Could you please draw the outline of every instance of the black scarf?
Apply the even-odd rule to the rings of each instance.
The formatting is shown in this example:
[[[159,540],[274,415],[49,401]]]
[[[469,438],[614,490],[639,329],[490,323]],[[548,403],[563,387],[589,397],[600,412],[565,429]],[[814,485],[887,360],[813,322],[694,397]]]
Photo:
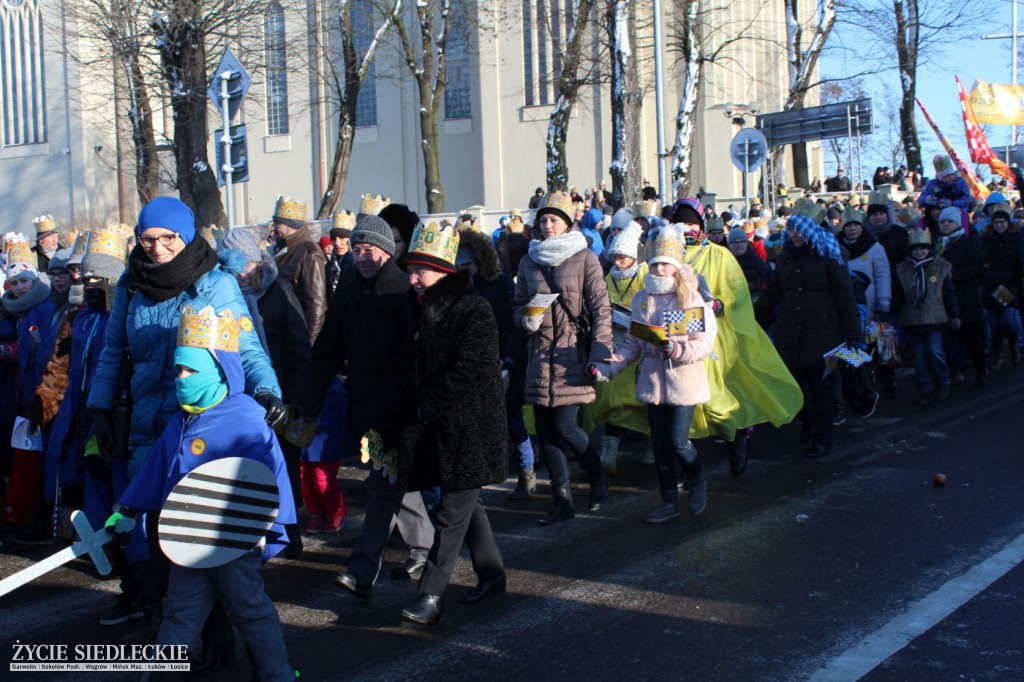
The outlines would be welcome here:
[[[867,230],[863,230],[855,241],[850,242],[844,236],[841,243],[847,250],[849,254],[849,260],[854,260],[866,253],[868,249],[876,243],[875,238]]]
[[[216,253],[205,240],[197,236],[171,261],[163,264],[156,264],[150,261],[140,244],[137,244],[129,256],[128,269],[135,286],[150,299],[158,303],[175,297],[193,285],[200,277],[214,269],[218,262]]]
[[[911,258],[910,261],[914,269],[913,290],[910,303],[915,308],[920,307],[925,299],[927,284],[926,269],[935,259],[934,254],[922,260],[918,261]]]

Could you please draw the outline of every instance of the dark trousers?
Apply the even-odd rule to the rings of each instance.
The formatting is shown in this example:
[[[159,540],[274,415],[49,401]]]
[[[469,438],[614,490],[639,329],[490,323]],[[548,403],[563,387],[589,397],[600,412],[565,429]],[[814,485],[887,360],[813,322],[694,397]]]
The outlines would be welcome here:
[[[439,596],[443,595],[449,582],[464,541],[469,549],[474,571],[480,580],[489,580],[503,575],[505,571],[500,553],[495,543],[488,517],[480,499],[480,489],[442,492],[434,538],[418,588],[420,593]]]
[[[809,423],[812,434],[812,442],[816,445],[821,445],[827,448],[831,446],[834,419],[838,408],[836,394],[835,371],[822,378],[823,368],[802,368],[791,371],[802,391],[805,404],[798,417],[805,425]]]
[[[986,367],[986,345],[987,329],[984,321],[962,323],[959,330],[948,332],[946,338],[946,352],[950,372],[954,374],[964,371],[969,357],[976,374],[984,374]]]
[[[697,451],[689,439],[689,433],[696,406],[648,405],[648,416],[651,432],[652,449],[655,457],[659,482],[659,487],[662,492],[676,490],[677,483],[676,472],[676,461],[680,461],[684,475],[691,480],[701,474],[702,470]]]
[[[534,413],[538,438],[549,469],[552,484],[558,486],[567,486],[569,482],[568,463],[565,450],[570,449],[575,453],[581,464],[591,478],[600,477],[601,473],[600,455],[597,449],[591,442],[587,434],[577,423],[579,404],[555,407],[534,406]]]

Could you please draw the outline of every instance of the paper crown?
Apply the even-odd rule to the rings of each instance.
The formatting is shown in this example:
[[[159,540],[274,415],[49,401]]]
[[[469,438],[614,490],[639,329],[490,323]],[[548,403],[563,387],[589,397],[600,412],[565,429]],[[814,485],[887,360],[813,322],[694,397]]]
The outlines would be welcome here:
[[[911,248],[916,245],[933,245],[932,236],[928,229],[919,229],[915,228],[908,231],[908,244]]]
[[[751,220],[745,221],[743,228],[746,233],[749,234],[756,232],[758,229],[767,230],[769,226],[769,222],[767,218],[758,218]]]
[[[277,200],[275,206],[273,216],[276,217],[300,221],[305,221],[307,214],[307,207],[304,201],[295,200],[291,197],[280,196]]]
[[[92,230],[88,236],[88,242],[84,249],[85,253],[90,256],[103,255],[112,257],[123,263],[126,262],[128,234],[131,234],[131,228],[123,224],[113,224],[105,227]]]
[[[888,189],[876,189],[871,191],[867,204],[870,206],[875,205],[879,205],[888,207],[891,200],[891,196]]]
[[[201,232],[202,237],[212,248],[217,249],[219,241],[223,238],[225,231],[221,229],[215,224],[210,224],[212,225],[202,227]]]
[[[710,232],[714,230],[725,230],[725,226],[724,222],[720,216],[717,215],[706,219],[705,226],[707,232]]]
[[[804,197],[796,201],[793,207],[793,213],[797,215],[801,215],[810,219],[817,225],[821,224],[825,214],[823,207],[819,205],[816,201],[808,197]]]
[[[575,211],[574,205],[571,195],[564,191],[558,191],[556,192],[550,192],[544,196],[538,208],[538,213],[544,209],[551,209],[559,211],[569,218],[567,222],[571,225]]]
[[[68,262],[80,262],[81,256],[83,256],[85,252],[88,239],[89,233],[80,233],[75,236],[72,246],[71,257]]]
[[[418,225],[412,236],[410,248],[405,260],[413,263],[419,260],[427,264],[447,265],[454,269],[460,241],[459,233],[451,224],[446,221]],[[422,257],[417,260],[416,256]]]
[[[6,266],[9,270],[11,266],[18,263],[35,267],[37,263],[37,256],[32,250],[30,245],[25,235],[21,233],[9,232],[4,235],[4,251],[6,254]]]
[[[348,210],[342,210],[335,213],[333,220],[333,227],[339,229],[354,230],[357,220],[355,214]]]
[[[842,225],[853,222],[860,224],[862,227],[865,223],[865,217],[863,212],[851,206],[845,208],[842,214]]]
[[[56,221],[51,215],[43,215],[32,218],[35,225],[36,233],[38,234],[49,231],[57,230],[58,228]]]
[[[634,207],[634,214],[637,216],[652,217],[658,217],[659,203],[656,199],[649,199],[643,201],[637,202]]]
[[[672,260],[676,265],[683,264],[685,257],[685,236],[680,229],[670,226],[666,226],[657,232],[652,242],[649,242],[647,250],[648,262],[654,262],[656,258]]]
[[[921,219],[921,213],[914,207],[910,205],[906,205],[899,208],[895,213],[896,222],[905,227],[909,227],[916,224]]]
[[[239,352],[241,333],[251,331],[253,327],[250,319],[244,315],[237,318],[229,307],[217,315],[212,305],[207,305],[197,312],[191,304],[187,304],[181,315],[178,328],[177,345],[181,346],[206,349],[212,351],[218,350],[235,353]]]
[[[66,246],[73,246],[78,237],[82,233],[77,229],[73,229],[64,236],[62,241],[66,241]]]
[[[958,172],[950,158],[947,155],[939,154],[933,158],[933,164],[936,178],[941,179],[941,178]]]
[[[368,195],[361,195],[361,201],[359,213],[366,215],[378,215],[382,209],[391,204],[391,199],[380,195]]]

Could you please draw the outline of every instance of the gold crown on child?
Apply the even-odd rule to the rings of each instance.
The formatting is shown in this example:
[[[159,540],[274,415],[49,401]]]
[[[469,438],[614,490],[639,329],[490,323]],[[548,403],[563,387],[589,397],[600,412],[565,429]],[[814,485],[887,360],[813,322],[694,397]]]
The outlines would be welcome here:
[[[437,258],[454,265],[457,256],[460,240],[459,232],[447,221],[433,222],[426,225],[421,223],[417,228],[412,237],[412,244],[409,253],[416,253]]]
[[[35,266],[37,262],[37,258],[25,236],[20,233],[9,232],[4,235],[4,250],[6,253],[6,263],[8,268],[15,263],[29,264]]]
[[[239,352],[241,333],[253,330],[251,319],[245,316],[236,317],[231,309],[226,309],[218,315],[210,304],[197,311],[189,303],[183,310],[179,323],[177,345],[181,346],[206,349],[211,351],[218,350],[235,353]]]
[[[305,221],[307,214],[307,206],[305,202],[288,197],[280,196],[276,202],[273,216],[277,217],[301,221]]]
[[[824,217],[824,208],[814,200],[808,197],[802,197],[796,201],[793,207],[793,213],[799,215],[806,217],[812,220],[816,225],[820,225]]]
[[[378,215],[382,209],[391,204],[391,199],[380,195],[370,195],[361,195],[361,200],[360,213],[366,215]]]

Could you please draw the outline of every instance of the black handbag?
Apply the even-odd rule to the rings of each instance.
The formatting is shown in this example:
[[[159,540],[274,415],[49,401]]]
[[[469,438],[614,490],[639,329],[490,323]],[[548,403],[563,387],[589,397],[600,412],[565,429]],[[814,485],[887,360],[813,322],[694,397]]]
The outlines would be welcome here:
[[[554,284],[552,275],[548,268],[541,268],[542,273],[552,293],[558,294],[558,301],[573,327],[577,341],[577,350],[581,364],[585,364],[589,361],[593,340],[593,334],[591,314],[586,304],[586,300],[582,298],[582,314],[578,316],[573,315],[569,309],[560,290]]]
[[[131,422],[133,407],[133,401],[131,395],[131,382],[134,366],[128,342],[126,329],[125,341],[118,373],[117,386],[112,407],[112,421],[115,441],[110,457],[115,460],[130,460],[132,455],[130,444]],[[135,291],[130,280],[126,280],[125,290],[128,296],[126,312],[130,306]]]

